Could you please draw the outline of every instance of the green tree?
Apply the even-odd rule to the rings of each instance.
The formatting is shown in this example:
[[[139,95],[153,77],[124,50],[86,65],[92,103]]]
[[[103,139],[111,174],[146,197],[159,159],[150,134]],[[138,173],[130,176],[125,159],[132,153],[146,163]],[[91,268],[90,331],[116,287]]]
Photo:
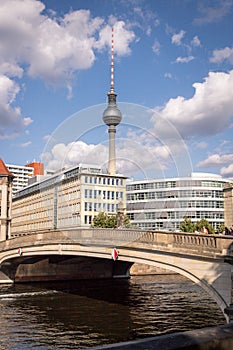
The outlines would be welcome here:
[[[101,212],[96,216],[95,216],[93,220],[92,227],[107,228],[115,228],[117,224],[116,215],[111,215],[111,216],[106,213],[102,212]]]
[[[190,218],[185,217],[183,221],[180,223],[179,228],[182,232],[189,232],[191,233],[195,231],[195,223],[192,222]]]
[[[117,214],[113,214],[113,215],[102,212],[101,212],[96,216],[94,218],[91,226],[93,227],[102,228],[117,228]],[[130,221],[127,215],[124,215],[124,227],[130,227]]]
[[[217,229],[217,233],[220,234],[226,230],[226,228],[224,224],[220,224],[222,225],[219,225]]]
[[[213,234],[215,233],[213,226],[205,219],[204,218],[202,219],[196,223],[196,230],[200,232],[202,231],[203,227],[205,227],[208,231],[208,233]]]

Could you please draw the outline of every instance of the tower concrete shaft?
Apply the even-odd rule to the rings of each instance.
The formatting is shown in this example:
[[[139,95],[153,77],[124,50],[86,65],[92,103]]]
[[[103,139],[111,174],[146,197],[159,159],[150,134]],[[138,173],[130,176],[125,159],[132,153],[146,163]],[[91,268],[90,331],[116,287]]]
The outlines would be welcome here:
[[[109,156],[108,169],[108,173],[111,175],[115,175],[116,173],[116,162],[115,145],[115,138],[116,130],[115,125],[110,125],[108,130],[109,136]]]

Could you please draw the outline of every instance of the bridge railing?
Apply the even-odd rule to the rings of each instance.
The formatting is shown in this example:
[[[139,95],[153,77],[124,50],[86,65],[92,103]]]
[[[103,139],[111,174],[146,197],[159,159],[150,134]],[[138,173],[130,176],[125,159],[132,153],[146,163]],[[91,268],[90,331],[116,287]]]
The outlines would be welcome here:
[[[180,251],[180,250],[189,252],[194,254],[215,255],[229,255],[233,256],[233,237],[229,236],[209,235],[179,232],[153,231],[147,231],[131,229],[105,229],[97,228],[73,229],[60,230],[54,230],[42,231],[29,235],[23,235],[0,243],[0,251],[9,247],[22,245],[23,246],[30,244],[42,244],[54,242],[64,243],[74,241],[77,243],[88,245],[117,246],[121,246],[128,247],[132,246],[149,247],[151,249]]]

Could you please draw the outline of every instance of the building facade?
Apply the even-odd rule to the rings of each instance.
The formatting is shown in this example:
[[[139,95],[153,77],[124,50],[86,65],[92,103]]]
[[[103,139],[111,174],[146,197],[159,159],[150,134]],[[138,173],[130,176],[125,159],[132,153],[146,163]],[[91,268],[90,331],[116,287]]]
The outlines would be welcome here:
[[[33,184],[17,192],[13,199],[12,210],[12,236],[37,232],[41,230],[56,229],[61,229],[79,227],[90,227],[93,219],[100,212],[105,212],[109,214],[116,214],[118,209],[118,205],[122,202],[125,208],[126,202],[126,178],[121,175],[102,174],[100,167],[88,165],[79,165],[48,177],[41,181]]]
[[[11,236],[11,216],[12,196],[12,191],[13,175],[7,168],[4,162],[0,158],[0,241],[3,241],[7,239]]]
[[[13,196],[17,193],[16,192],[27,186],[28,186],[30,180],[33,176],[40,175],[44,175],[44,167],[42,163],[38,162],[34,162],[23,166],[10,164],[6,164],[6,165],[10,172],[14,175],[12,192]]]
[[[223,188],[229,181],[218,175],[202,173],[192,173],[189,177],[160,179],[151,179],[136,181],[128,181],[126,186],[127,206],[127,214],[132,224],[136,225],[142,229],[178,230],[180,224],[186,216],[190,218],[194,223],[204,218],[209,221],[216,231],[221,224],[224,224],[224,207]]]
[[[233,185],[232,183],[228,183],[223,190],[224,194],[224,210],[225,226],[231,231],[233,231]]]

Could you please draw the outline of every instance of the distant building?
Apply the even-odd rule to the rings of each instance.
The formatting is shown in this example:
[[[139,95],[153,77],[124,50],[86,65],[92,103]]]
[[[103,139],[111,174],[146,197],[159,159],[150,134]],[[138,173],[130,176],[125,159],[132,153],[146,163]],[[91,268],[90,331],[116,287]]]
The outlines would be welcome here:
[[[12,195],[12,189],[13,175],[7,168],[2,159],[0,159],[0,241],[6,240],[6,239],[10,238],[11,234],[11,215]]]
[[[38,175],[43,175],[44,173],[44,167],[42,163],[38,162],[34,162],[24,166],[9,164],[6,165],[7,167],[14,176],[13,183],[13,187],[12,191],[13,195],[14,196],[16,192],[29,185],[29,181],[33,176]]]
[[[125,208],[126,202],[126,177],[119,175],[101,174],[101,168],[94,165],[86,165],[82,164],[72,168],[64,170],[51,176],[42,179],[42,181],[35,183],[17,192],[13,198],[12,211],[12,236],[17,235],[29,234],[33,232],[39,232],[40,230],[73,228],[80,227],[90,227],[93,219],[100,212],[105,212],[109,214],[116,214],[120,202]]]
[[[40,162],[34,162],[24,165],[27,167],[33,168],[34,170],[34,176],[40,175],[44,175],[44,164]]]
[[[131,223],[143,229],[153,229],[178,230],[180,224],[186,216],[190,218],[194,223],[204,218],[209,221],[216,231],[218,226],[224,223],[224,207],[223,188],[229,181],[218,175],[202,173],[192,173],[190,176],[177,178],[151,179],[132,181],[127,181],[126,191],[127,195],[127,215],[129,216]]]
[[[233,228],[233,184],[231,183],[230,183],[226,185],[223,190],[224,196],[224,207],[225,225],[227,228],[232,230]]]

